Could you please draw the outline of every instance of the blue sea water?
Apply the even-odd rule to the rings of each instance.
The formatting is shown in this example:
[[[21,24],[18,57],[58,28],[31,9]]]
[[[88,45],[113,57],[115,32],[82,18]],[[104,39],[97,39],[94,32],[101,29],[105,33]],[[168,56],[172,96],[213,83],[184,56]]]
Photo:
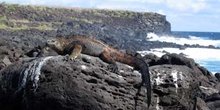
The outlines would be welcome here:
[[[148,35],[148,39],[152,41],[156,41],[171,42],[183,45],[186,44],[191,44],[189,45],[196,44],[207,46],[212,45],[218,47],[220,47],[220,32],[191,32],[177,31],[173,31],[174,35],[170,36],[159,36],[152,33],[149,33]],[[188,55],[188,57],[192,58],[199,64],[203,66],[213,73],[220,72],[220,49],[216,49],[198,48],[188,48],[184,50],[175,49],[171,48],[163,48],[161,49],[154,49],[158,51],[158,50],[163,51],[163,50],[167,51],[171,53],[183,53],[187,55]]]
[[[195,36],[199,38],[205,39],[216,40],[220,40],[220,32],[194,32],[180,31],[173,31],[173,33],[175,33],[184,37],[185,35],[185,37],[190,36]]]
[[[213,44],[214,46],[219,47],[220,47],[220,43],[219,41],[220,41],[220,32],[179,32],[175,31],[177,32],[173,32],[176,33],[182,36],[188,36],[186,37],[192,36],[196,37],[201,40],[205,41],[209,42],[207,41],[211,41],[215,42],[213,41],[219,42],[219,43],[219,44]],[[211,59],[204,59],[203,60],[201,59],[196,61],[201,65],[202,65],[208,69],[210,71],[214,73],[216,72],[220,72],[220,59],[218,57],[214,59],[209,58]],[[206,52],[207,56],[211,54],[216,54],[220,56],[220,54],[217,50],[216,53],[208,53],[208,51]]]

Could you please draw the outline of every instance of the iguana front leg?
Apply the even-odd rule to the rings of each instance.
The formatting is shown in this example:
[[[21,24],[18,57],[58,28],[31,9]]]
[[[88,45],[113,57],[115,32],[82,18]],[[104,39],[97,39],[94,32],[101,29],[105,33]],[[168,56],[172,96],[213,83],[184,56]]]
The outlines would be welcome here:
[[[82,46],[80,45],[75,45],[72,52],[71,52],[70,56],[71,60],[75,59],[79,56],[82,51]]]
[[[105,62],[109,63],[109,64],[108,68],[113,72],[116,73],[120,72],[118,71],[118,67],[116,63],[112,58],[108,52],[105,51],[100,54],[100,59],[104,61]]]

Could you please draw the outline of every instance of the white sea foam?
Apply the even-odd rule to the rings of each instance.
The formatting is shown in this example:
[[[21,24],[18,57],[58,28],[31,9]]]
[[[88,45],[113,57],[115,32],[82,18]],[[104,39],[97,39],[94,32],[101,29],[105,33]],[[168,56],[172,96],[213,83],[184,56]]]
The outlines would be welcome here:
[[[216,49],[200,48],[187,48],[183,50],[181,50],[177,48],[159,48],[155,49],[151,49],[151,51],[144,51],[138,52],[144,55],[147,53],[153,53],[160,57],[161,56],[165,54],[164,51],[171,53],[175,53],[179,54],[182,53],[186,55],[186,57],[193,58],[196,62],[205,67],[209,69],[214,73],[216,72],[220,72],[220,68],[219,70],[217,66],[220,65],[220,49]],[[194,45],[198,44],[202,46],[207,46],[211,45],[215,46],[220,47],[220,40],[213,40],[206,38],[202,38],[198,36],[185,36],[186,38],[177,37],[171,36],[160,36],[153,33],[148,33],[147,40],[150,41],[156,41],[165,42],[174,43],[182,45],[187,44],[191,45],[195,44]]]
[[[177,48],[158,48],[154,49],[151,49],[151,51],[139,51],[140,54],[145,55],[149,53],[153,53],[159,57],[160,57],[166,53],[163,52],[175,53],[179,54],[182,53],[186,55],[186,57],[191,58],[193,58],[196,62],[205,67],[209,69],[210,69],[210,71],[214,73],[216,72],[220,72],[220,69],[217,68],[218,64],[220,64],[220,49],[216,49],[200,48],[187,48],[183,50],[181,50]]]
[[[157,35],[153,33],[148,33],[147,39],[150,41],[156,41],[167,42],[174,43],[182,45],[187,44],[193,45],[194,44],[198,44],[203,46],[207,46],[211,45],[220,47],[220,40],[215,40],[205,39],[194,36],[185,36],[190,38],[183,38],[171,36],[165,36],[167,35],[161,36]]]
[[[178,54],[183,53],[187,56],[186,57],[192,58],[196,60],[216,60],[214,61],[219,60],[220,62],[220,49],[216,49],[200,48],[187,48],[183,50],[181,50],[177,48],[159,48],[155,49],[151,49],[153,53],[158,55],[159,56],[163,55],[164,54],[163,52],[165,51],[171,53],[176,53]]]

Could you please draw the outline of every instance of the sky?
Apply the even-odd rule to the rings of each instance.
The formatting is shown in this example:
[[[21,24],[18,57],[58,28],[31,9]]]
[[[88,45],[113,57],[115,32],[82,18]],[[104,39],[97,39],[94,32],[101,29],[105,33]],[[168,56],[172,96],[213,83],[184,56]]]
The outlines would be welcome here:
[[[0,2],[12,3],[25,4],[38,5],[51,6],[72,7],[92,8],[101,9],[127,10],[141,12],[154,12],[159,13],[165,15],[167,19],[171,24],[172,31],[191,31],[212,32],[220,32],[220,0],[0,0]]]

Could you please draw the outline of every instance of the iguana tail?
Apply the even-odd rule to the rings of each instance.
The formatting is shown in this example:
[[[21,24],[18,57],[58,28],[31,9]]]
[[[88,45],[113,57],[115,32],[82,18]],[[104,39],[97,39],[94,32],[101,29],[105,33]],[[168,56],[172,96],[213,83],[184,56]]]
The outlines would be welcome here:
[[[110,56],[116,61],[126,64],[127,64],[135,68],[136,69],[140,70],[142,78],[142,81],[140,86],[144,85],[143,84],[144,82],[147,90],[147,97],[148,101],[147,102],[149,108],[151,101],[151,83],[149,69],[147,63],[143,60],[133,56],[128,55],[119,51],[114,50],[112,49],[108,49],[112,51],[109,52],[113,54]]]
[[[151,102],[151,83],[149,70],[148,66],[144,60],[140,59],[138,59],[137,61],[136,59],[137,67],[140,71],[142,75],[140,76],[142,76],[142,80],[141,85],[141,87],[144,82],[145,84],[145,86],[147,90],[147,100],[148,108],[150,106]]]

